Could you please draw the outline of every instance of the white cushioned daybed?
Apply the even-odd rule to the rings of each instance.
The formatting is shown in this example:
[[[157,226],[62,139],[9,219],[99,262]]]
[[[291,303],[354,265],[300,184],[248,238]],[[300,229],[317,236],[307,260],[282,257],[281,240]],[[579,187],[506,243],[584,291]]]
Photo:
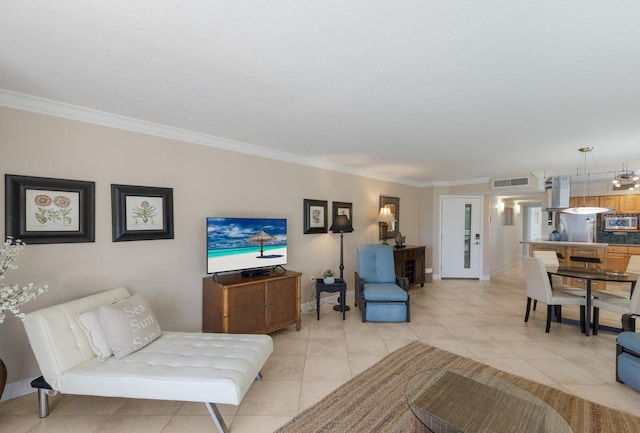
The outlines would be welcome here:
[[[229,432],[215,403],[239,405],[255,378],[261,378],[260,370],[272,352],[273,346],[271,337],[267,335],[201,333],[193,332],[170,332],[161,330],[149,306],[136,295],[131,296],[127,288],[121,287],[36,311],[25,316],[23,323],[43,377],[33,381],[33,386],[39,388],[40,417],[48,415],[48,390],[72,394],[99,396],[199,402],[205,403],[219,431]],[[127,335],[123,328],[123,317],[134,331],[143,333]],[[108,348],[107,342],[115,345],[128,343],[130,347]],[[93,324],[78,318],[87,319],[87,314],[92,315]],[[123,342],[113,341],[124,336]],[[105,335],[97,328],[102,325]],[[125,304],[124,309],[113,308]]]

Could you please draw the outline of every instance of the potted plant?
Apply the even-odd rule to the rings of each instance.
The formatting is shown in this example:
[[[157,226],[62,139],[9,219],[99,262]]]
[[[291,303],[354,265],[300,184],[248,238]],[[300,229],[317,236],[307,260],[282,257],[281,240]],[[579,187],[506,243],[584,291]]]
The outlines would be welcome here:
[[[335,281],[334,272],[330,269],[328,269],[324,271],[323,276],[323,282],[326,284],[333,284]]]

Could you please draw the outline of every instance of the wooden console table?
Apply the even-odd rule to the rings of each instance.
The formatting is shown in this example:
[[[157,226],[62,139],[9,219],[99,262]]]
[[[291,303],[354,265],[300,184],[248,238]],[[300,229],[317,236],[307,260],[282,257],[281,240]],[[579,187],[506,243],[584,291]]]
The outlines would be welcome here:
[[[408,278],[411,285],[419,283],[423,288],[425,281],[425,246],[414,246],[408,245],[401,248],[394,247],[394,256],[395,272],[396,276]]]
[[[300,309],[301,295],[301,273],[290,271],[260,277],[243,277],[240,273],[224,275],[215,279],[211,277],[203,278],[203,309],[202,328],[203,332],[243,333],[268,333],[295,324],[298,331],[301,327]]]

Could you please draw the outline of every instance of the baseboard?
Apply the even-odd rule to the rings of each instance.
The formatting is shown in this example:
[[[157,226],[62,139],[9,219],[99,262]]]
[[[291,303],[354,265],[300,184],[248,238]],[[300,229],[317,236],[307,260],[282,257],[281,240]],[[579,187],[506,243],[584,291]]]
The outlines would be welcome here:
[[[312,301],[305,303],[301,305],[301,312],[303,313],[316,310],[315,288],[314,290],[314,296]],[[326,303],[338,303],[339,292],[335,294],[321,298],[321,306]],[[355,299],[355,293],[352,289],[351,291],[347,290],[346,294],[347,302],[350,298]]]
[[[487,278],[482,278],[489,280],[514,269],[522,266],[522,262],[519,260],[518,262],[512,263],[498,270],[494,271],[488,276],[485,277]]]
[[[36,378],[34,377],[11,383],[7,383],[0,401],[4,401],[9,400],[26,395],[30,393],[35,392],[35,389],[31,387],[31,381]]]

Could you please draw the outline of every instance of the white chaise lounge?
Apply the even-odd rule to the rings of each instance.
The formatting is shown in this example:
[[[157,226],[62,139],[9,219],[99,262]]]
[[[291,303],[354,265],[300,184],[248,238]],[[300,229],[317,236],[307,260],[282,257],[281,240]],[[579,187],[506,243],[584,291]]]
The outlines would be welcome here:
[[[130,293],[126,288],[121,287],[33,312],[24,317],[24,325],[32,348],[43,376],[33,381],[33,386],[38,388],[40,412],[40,417],[48,416],[48,395],[53,391],[72,394],[100,396],[199,402],[205,403],[219,431],[227,433],[228,429],[215,403],[239,405],[255,378],[261,379],[260,371],[273,350],[272,339],[267,335],[196,333],[163,331],[160,337],[141,349],[120,359],[112,356],[105,360],[99,360],[77,318],[81,314],[129,297]]]

